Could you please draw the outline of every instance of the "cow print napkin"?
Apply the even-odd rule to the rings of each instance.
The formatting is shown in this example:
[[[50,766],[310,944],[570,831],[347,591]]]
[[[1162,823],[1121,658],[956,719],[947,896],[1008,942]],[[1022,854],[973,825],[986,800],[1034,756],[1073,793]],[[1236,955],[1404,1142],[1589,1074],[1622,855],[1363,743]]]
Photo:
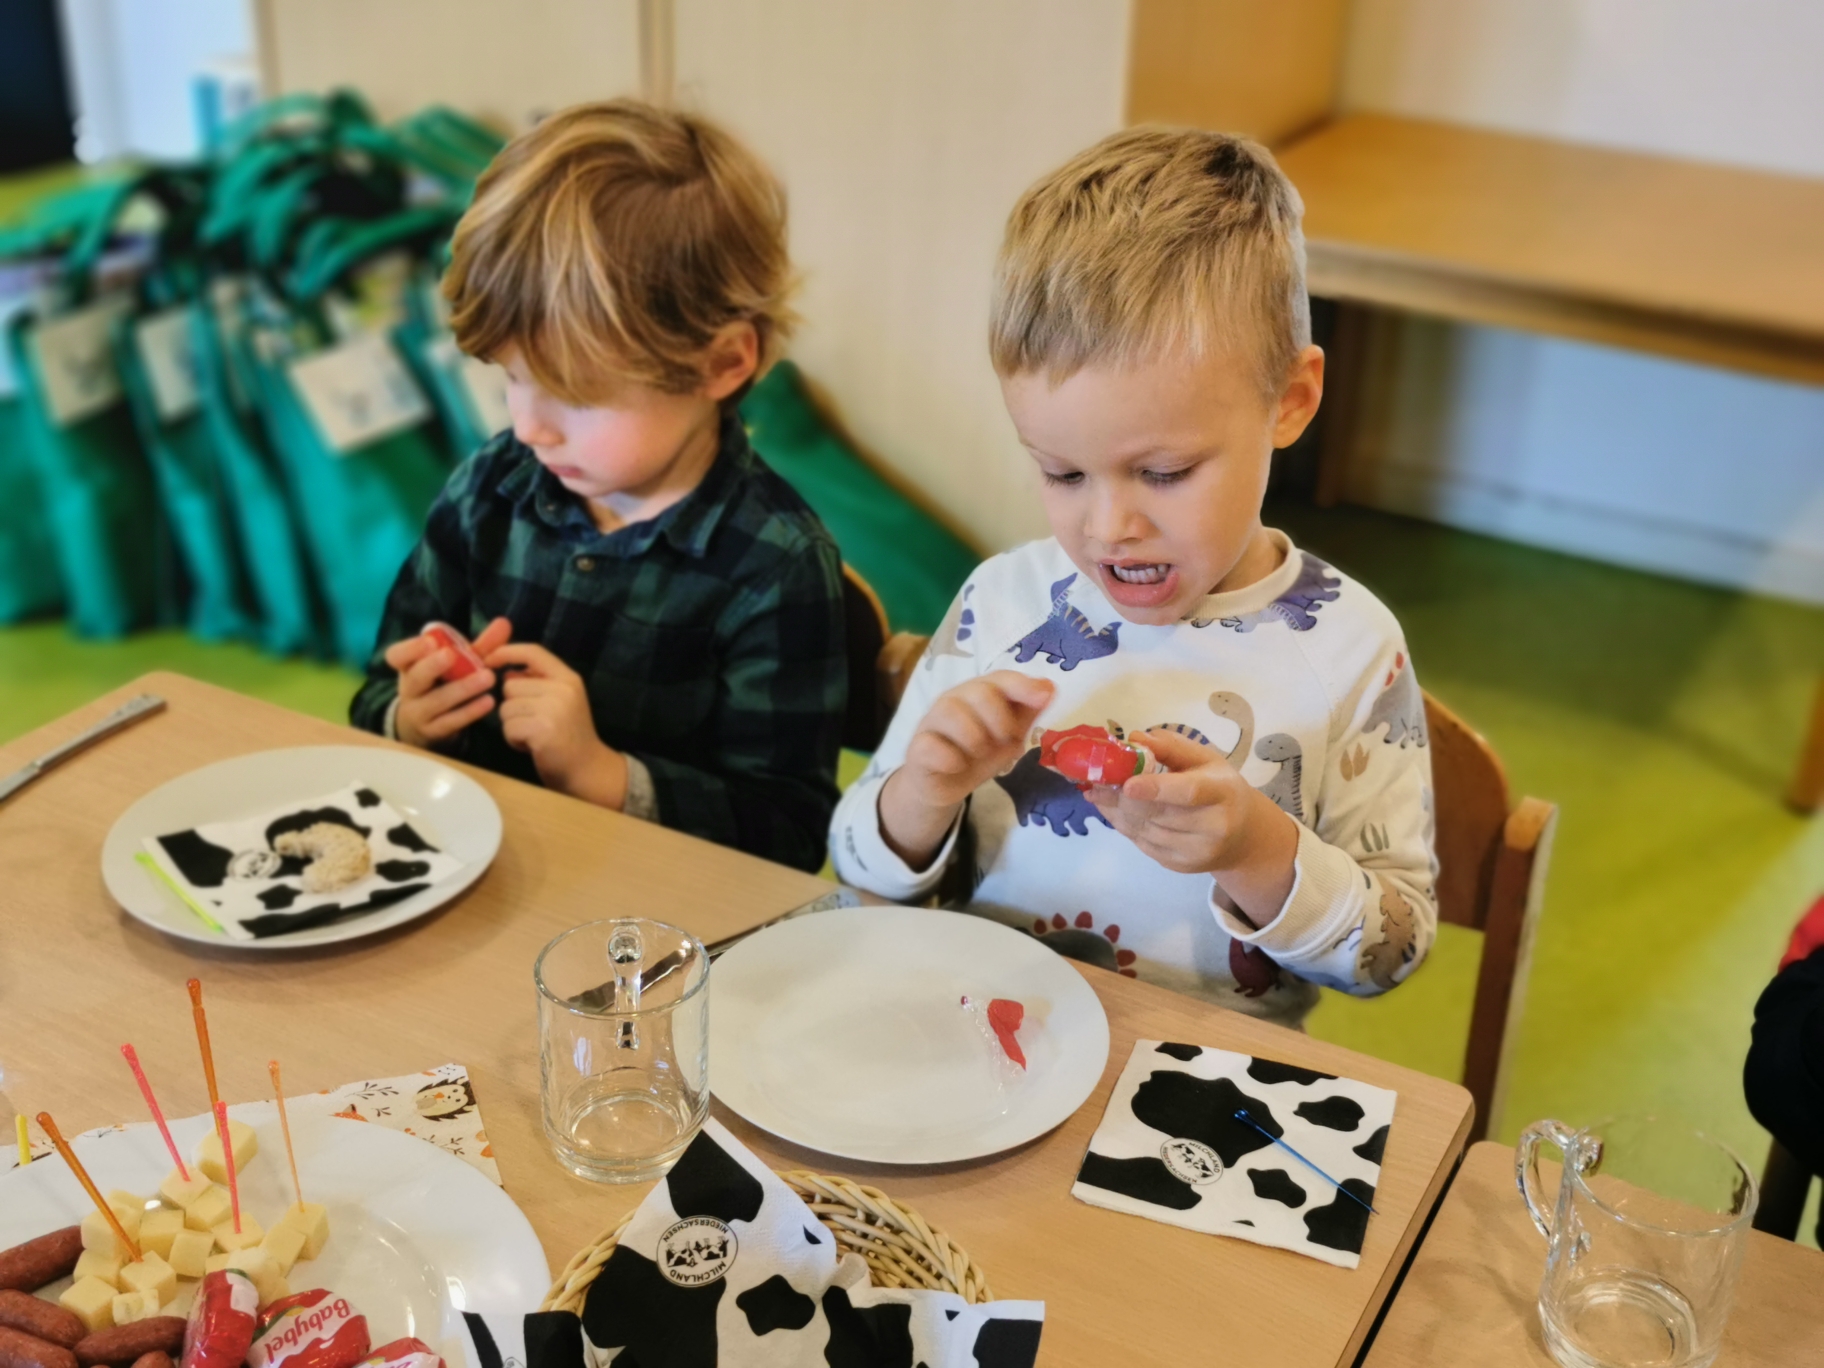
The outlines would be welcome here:
[[[850,1364],[865,1368],[1029,1368],[1037,1357],[1044,1303],[1007,1300],[972,1306],[951,1292],[874,1288],[860,1256],[839,1253],[833,1237],[801,1199],[713,1119],[641,1204],[587,1294],[581,1317],[548,1311],[519,1318],[468,1315],[473,1361],[482,1368],[502,1368],[514,1358],[531,1368],[788,1368]]]
[[[214,823],[145,840],[145,850],[161,875],[188,904],[235,939],[254,940],[306,929],[379,910],[411,897],[462,869],[462,864],[429,842],[373,789],[360,784],[253,817]],[[375,866],[368,877],[332,893],[305,893],[300,876],[308,860],[277,855],[272,844],[281,835],[324,822],[341,824],[366,836]]]
[[[1233,1117],[1238,1108],[1340,1182],[1355,1196],[1372,1205],[1397,1096],[1394,1092],[1300,1067],[1208,1047],[1141,1040],[1137,1042],[1089,1146],[1072,1192],[1086,1203],[1211,1233],[1288,1249],[1346,1268],[1357,1268],[1370,1213],[1282,1148]]]

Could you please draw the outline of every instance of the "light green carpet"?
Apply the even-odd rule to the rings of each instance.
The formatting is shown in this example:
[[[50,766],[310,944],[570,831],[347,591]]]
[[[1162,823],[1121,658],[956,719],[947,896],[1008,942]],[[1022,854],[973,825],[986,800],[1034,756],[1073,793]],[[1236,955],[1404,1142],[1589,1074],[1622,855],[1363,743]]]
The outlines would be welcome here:
[[[1741,1101],[1739,1079],[1753,1003],[1801,909],[1824,888],[1824,822],[1799,819],[1779,803],[1811,693],[1824,667],[1824,612],[1640,574],[1356,509],[1275,509],[1295,539],[1370,584],[1402,617],[1422,683],[1485,733],[1505,759],[1514,790],[1559,802],[1562,812],[1509,1099],[1495,1136],[1511,1140],[1528,1120],[1550,1115],[1575,1123],[1623,1110],[1680,1114],[1735,1145],[1758,1169],[1767,1143]],[[341,719],[354,680],[336,668],[269,660],[246,648],[201,646],[177,634],[152,634],[113,644],[72,643],[55,623],[0,631],[0,738],[13,736],[151,668],[171,668],[326,718]],[[1426,968],[1394,994],[1364,1003],[1329,993],[1309,1023],[1313,1034],[1444,1076],[1458,1075],[1479,945],[1476,935],[1446,927]]]

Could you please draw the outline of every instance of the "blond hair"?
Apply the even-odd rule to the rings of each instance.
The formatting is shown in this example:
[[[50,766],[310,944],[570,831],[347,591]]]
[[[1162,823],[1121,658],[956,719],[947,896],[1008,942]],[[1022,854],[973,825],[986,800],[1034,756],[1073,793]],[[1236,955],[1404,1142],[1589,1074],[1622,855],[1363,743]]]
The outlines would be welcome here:
[[[626,380],[686,394],[702,383],[704,352],[721,328],[743,319],[754,324],[760,343],[760,374],[775,359],[795,319],[786,304],[792,284],[785,237],[785,196],[780,184],[749,151],[708,121],[626,98],[562,109],[507,145],[479,179],[472,204],[457,226],[443,289],[456,342],[466,352],[488,360],[515,346],[536,383],[563,401],[579,405],[601,404]]]
[[[1028,189],[1010,215],[995,273],[990,330],[992,364],[1003,376],[1042,371],[1056,382],[1089,364],[1128,365],[1174,353],[1200,357],[1229,347],[1249,357],[1263,393],[1278,394],[1299,351],[1311,341],[1300,198],[1265,148],[1233,134],[1138,126],[1104,139]]]

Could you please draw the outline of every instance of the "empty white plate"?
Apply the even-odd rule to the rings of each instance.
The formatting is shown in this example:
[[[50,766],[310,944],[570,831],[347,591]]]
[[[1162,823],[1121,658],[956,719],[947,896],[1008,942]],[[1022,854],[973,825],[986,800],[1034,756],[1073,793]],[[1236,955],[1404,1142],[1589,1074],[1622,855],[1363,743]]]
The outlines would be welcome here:
[[[1093,990],[1070,963],[1020,931],[972,915],[898,907],[862,907],[829,911],[780,923],[737,943],[716,962],[711,977],[711,1091],[734,1112],[783,1139],[839,1157],[883,1163],[936,1164],[990,1155],[1031,1140],[1061,1123],[1089,1098],[1103,1074],[1110,1046],[1106,1015]],[[1026,1015],[1017,1036],[1029,1064],[1025,1072],[1000,1066],[977,1024],[959,1003],[964,994],[977,1001],[1005,998],[1022,1002]]]
[[[511,1198],[472,1167],[428,1142],[362,1121],[293,1115],[300,1181],[306,1199],[325,1205],[331,1236],[317,1260],[295,1264],[288,1281],[295,1292],[322,1286],[343,1296],[367,1318],[375,1346],[410,1334],[437,1348],[451,1368],[468,1366],[462,1311],[518,1315],[537,1306],[549,1288],[549,1272],[539,1240]],[[94,1207],[64,1163],[53,1156],[0,1175],[0,1249],[78,1222]],[[172,1164],[155,1126],[141,1123],[76,1140],[74,1149],[102,1191],[123,1190],[151,1198]],[[231,1116],[255,1128],[260,1151],[239,1177],[242,1211],[270,1228],[293,1199],[283,1139],[274,1103],[233,1106]],[[171,1122],[174,1141],[189,1156],[208,1128],[206,1116]],[[196,1284],[185,1280],[170,1314],[186,1314]],[[69,1284],[65,1279],[41,1291],[52,1296]]]
[[[491,796],[471,779],[432,755],[371,746],[314,746],[252,753],[200,768],[164,784],[128,808],[109,831],[102,852],[102,875],[110,893],[131,916],[182,939],[255,951],[285,950],[364,937],[414,919],[448,902],[480,878],[500,848],[502,817]],[[181,899],[137,862],[144,840],[216,821],[251,815],[338,790],[357,781],[371,786],[431,841],[464,864],[462,871],[405,900],[379,910],[323,926],[250,941],[234,939],[206,925]]]

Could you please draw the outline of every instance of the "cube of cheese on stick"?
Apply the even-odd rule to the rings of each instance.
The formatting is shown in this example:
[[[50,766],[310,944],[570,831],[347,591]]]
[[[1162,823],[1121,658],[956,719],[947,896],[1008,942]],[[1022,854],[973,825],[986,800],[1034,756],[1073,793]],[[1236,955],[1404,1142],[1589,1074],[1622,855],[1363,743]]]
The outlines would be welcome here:
[[[156,1253],[168,1260],[171,1246],[176,1236],[185,1230],[185,1215],[181,1210],[174,1208],[160,1208],[146,1212],[141,1222],[137,1240],[142,1250]]]
[[[101,1212],[92,1210],[83,1217],[81,1223],[81,1239],[83,1248],[105,1254],[117,1255],[124,1260],[131,1257],[131,1253],[122,1245],[111,1224]],[[115,1207],[114,1211],[129,1237],[135,1235],[138,1227],[139,1213]]]
[[[227,1125],[237,1175],[244,1175],[248,1165],[258,1152],[257,1136],[251,1126],[229,1118]],[[219,1135],[213,1128],[204,1138],[196,1152],[197,1167],[209,1178],[218,1184],[226,1182],[227,1178]]]
[[[91,1333],[113,1327],[112,1302],[117,1290],[112,1285],[94,1277],[88,1277],[75,1282],[59,1296],[59,1303],[77,1316]]]
[[[80,1256],[72,1275],[74,1281],[81,1281],[86,1278],[98,1278],[118,1290],[120,1270],[125,1257],[119,1252],[85,1249]]]
[[[281,1274],[288,1276],[305,1246],[305,1233],[297,1227],[281,1222],[267,1232],[262,1242],[262,1247],[273,1256]]]
[[[321,1203],[295,1203],[286,1210],[280,1224],[289,1225],[301,1231],[306,1238],[299,1257],[305,1260],[312,1260],[318,1257],[330,1234],[325,1208]]]
[[[169,1172],[160,1185],[159,1194],[162,1199],[183,1209],[187,1210],[191,1204],[211,1188],[213,1182],[197,1168],[191,1168],[187,1179],[175,1168]]]
[[[123,1289],[140,1291],[149,1295],[157,1305],[163,1305],[175,1296],[177,1286],[175,1273],[167,1261],[155,1253],[147,1252],[141,1260],[122,1266],[120,1278]]]
[[[241,1216],[241,1229],[236,1231],[232,1217],[213,1228],[213,1234],[216,1244],[225,1252],[234,1252],[260,1245],[265,1233],[259,1222],[248,1212],[243,1209]]]
[[[207,1270],[205,1263],[216,1247],[212,1232],[199,1232],[185,1229],[172,1240],[167,1259],[174,1271],[182,1278],[202,1278]]]
[[[106,1199],[111,1208],[123,1216],[123,1222],[126,1226],[130,1235],[136,1235],[137,1224],[143,1217],[147,1204],[145,1199],[138,1195],[124,1190],[113,1190],[108,1193]],[[132,1213],[130,1218],[123,1214],[128,1212]]]
[[[225,1220],[230,1220],[232,1215],[232,1201],[227,1188],[212,1185],[209,1190],[195,1199],[185,1211],[186,1225],[190,1230],[211,1231]]]

